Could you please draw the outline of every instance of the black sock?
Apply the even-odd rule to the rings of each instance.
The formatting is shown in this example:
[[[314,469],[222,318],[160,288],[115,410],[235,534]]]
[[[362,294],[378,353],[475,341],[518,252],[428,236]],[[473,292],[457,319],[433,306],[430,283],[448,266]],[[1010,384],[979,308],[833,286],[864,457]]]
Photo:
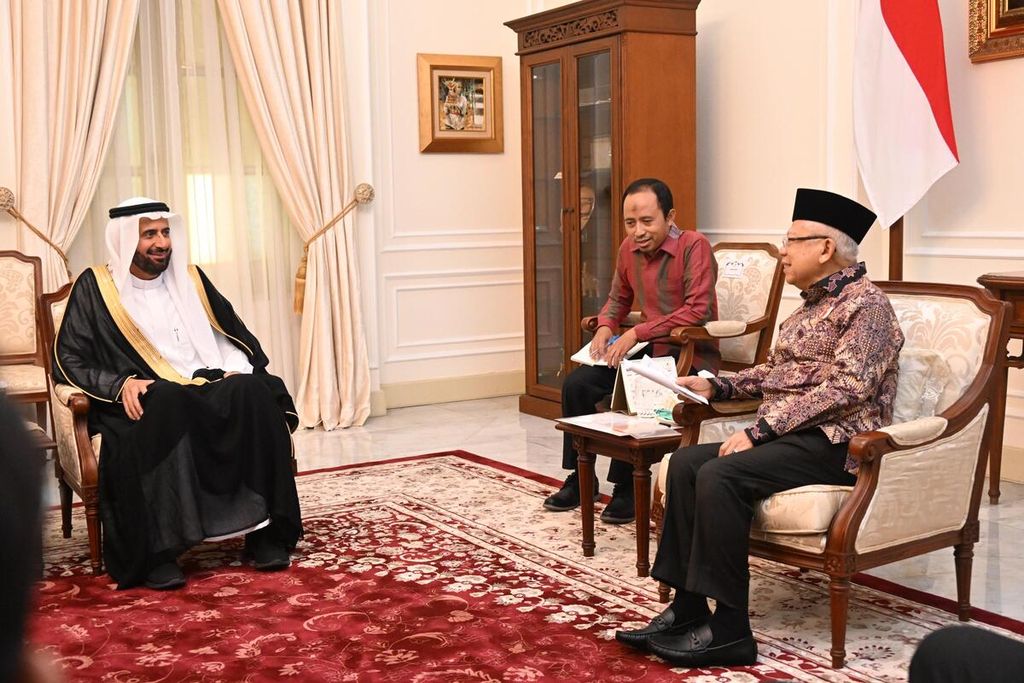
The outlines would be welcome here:
[[[718,645],[732,642],[750,636],[751,632],[748,613],[746,608],[734,608],[719,602],[709,624],[714,637],[713,644]]]
[[[674,623],[679,624],[709,616],[711,613],[708,607],[707,600],[704,596],[683,590],[677,590],[671,605],[675,616]]]

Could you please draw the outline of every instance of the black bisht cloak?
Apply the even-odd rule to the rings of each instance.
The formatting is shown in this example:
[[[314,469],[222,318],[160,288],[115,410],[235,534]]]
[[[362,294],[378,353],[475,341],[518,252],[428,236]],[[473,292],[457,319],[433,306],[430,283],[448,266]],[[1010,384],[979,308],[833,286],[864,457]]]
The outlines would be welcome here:
[[[90,397],[89,433],[102,435],[99,463],[99,503],[105,567],[121,589],[140,584],[150,569],[210,536],[229,535],[270,517],[269,531],[291,550],[303,533],[291,461],[290,433],[299,426],[294,404],[281,378],[267,373],[268,359],[257,340],[201,270],[191,265],[189,270],[212,325],[246,354],[254,374],[223,378],[220,369],[198,370],[195,378],[182,378],[156,351],[128,317],[109,272],[104,268],[87,269],[76,279],[52,350],[54,381],[75,386]],[[144,416],[138,423],[127,417],[119,396],[125,381],[132,377],[156,380],[142,397]]]

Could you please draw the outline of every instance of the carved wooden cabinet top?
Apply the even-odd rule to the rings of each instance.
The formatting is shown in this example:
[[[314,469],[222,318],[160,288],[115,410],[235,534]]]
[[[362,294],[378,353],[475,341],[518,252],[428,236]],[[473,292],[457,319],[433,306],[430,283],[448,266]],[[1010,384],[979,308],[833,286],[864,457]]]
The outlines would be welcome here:
[[[700,0],[592,0],[588,2],[578,2],[504,23],[518,34],[518,56],[623,32],[651,32],[696,35],[695,12]]]

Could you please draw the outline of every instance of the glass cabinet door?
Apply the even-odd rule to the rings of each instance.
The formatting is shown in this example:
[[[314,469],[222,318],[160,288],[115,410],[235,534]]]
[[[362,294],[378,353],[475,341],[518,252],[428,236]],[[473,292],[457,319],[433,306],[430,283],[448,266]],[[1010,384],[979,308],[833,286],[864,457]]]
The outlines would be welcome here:
[[[561,66],[556,62],[533,67],[531,75],[532,97],[532,157],[535,275],[534,303],[536,331],[536,384],[560,388],[564,369],[563,230],[562,163],[562,137]]]
[[[576,57],[578,118],[577,125],[578,150],[577,148],[579,197],[575,213],[579,222],[578,234],[580,311],[583,316],[597,315],[607,298],[615,264],[616,245],[613,244],[612,203],[616,198],[612,197],[612,111],[611,54],[608,50]]]

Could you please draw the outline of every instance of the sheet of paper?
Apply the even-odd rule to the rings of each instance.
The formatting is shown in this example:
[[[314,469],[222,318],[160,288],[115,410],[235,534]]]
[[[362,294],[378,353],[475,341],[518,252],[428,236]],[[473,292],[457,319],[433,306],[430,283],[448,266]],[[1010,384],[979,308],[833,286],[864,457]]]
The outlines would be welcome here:
[[[672,374],[666,373],[659,367],[643,362],[650,359],[645,358],[638,361],[623,361],[625,369],[631,372],[635,372],[662,386],[670,389],[676,394],[705,405],[709,403],[706,398],[676,383],[676,377]]]
[[[585,346],[571,356],[571,360],[582,365],[595,366],[602,366],[607,367],[607,363],[604,359],[594,360],[590,354],[590,341]],[[648,341],[638,342],[638,343],[631,348],[627,354],[627,357],[634,354],[648,345]]]
[[[629,369],[636,363],[642,363],[649,367],[654,368],[666,375],[675,377],[676,360],[671,357],[662,357],[650,358],[646,357],[637,361],[624,361],[620,371],[623,375],[623,392],[625,396],[628,412],[643,417],[654,417],[657,409],[671,409],[679,400],[674,390],[663,386]]]
[[[606,412],[574,417],[559,418],[555,421],[579,426],[594,430],[619,436],[630,436],[637,439],[654,438],[680,435],[677,430],[660,423],[654,418],[644,418],[612,412]]]

